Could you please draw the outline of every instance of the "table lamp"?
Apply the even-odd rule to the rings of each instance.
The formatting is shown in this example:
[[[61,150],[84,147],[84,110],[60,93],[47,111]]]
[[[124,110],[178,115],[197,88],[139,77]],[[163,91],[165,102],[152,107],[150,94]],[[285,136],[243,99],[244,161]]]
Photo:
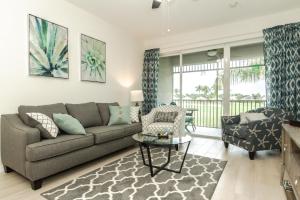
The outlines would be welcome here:
[[[138,104],[144,101],[143,93],[142,90],[132,90],[131,93],[131,102],[135,102],[135,105],[138,106],[140,105]]]

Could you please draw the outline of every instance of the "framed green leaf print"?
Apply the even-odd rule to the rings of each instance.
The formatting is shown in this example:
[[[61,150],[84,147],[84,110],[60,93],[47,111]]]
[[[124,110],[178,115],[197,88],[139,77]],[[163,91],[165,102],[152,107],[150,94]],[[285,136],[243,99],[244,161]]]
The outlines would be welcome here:
[[[43,76],[47,77],[62,78],[66,79],[69,78],[69,70],[68,47],[68,29],[64,27],[41,18],[29,14],[29,74],[36,76]]]
[[[88,36],[81,34],[81,80],[86,81],[98,82],[105,83],[106,81],[106,43]]]

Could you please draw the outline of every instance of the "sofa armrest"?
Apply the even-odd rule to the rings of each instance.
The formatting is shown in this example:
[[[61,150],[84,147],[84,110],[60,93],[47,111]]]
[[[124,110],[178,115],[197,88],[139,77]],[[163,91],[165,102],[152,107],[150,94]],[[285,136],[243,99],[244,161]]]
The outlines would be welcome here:
[[[155,112],[153,108],[152,110],[149,114],[142,116],[142,128],[143,132],[145,132],[148,126],[154,122],[154,118]]]
[[[25,154],[27,145],[41,141],[40,135],[40,131],[36,128],[32,128],[24,124],[21,120],[17,114],[11,114],[9,115],[2,115],[1,118],[1,156],[3,165],[7,166],[11,168],[25,176],[26,176],[25,171],[25,161],[26,159]]]

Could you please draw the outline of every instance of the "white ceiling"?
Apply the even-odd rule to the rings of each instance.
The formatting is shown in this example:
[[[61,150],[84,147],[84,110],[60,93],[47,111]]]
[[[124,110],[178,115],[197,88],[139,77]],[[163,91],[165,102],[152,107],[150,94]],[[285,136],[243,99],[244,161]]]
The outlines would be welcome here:
[[[166,23],[167,19],[167,7],[165,1],[158,10],[151,10],[152,0],[66,0],[88,11],[113,24],[118,26],[143,39],[148,39],[153,38],[167,34],[174,34],[191,31],[245,19],[266,15],[291,9],[300,7],[300,0],[172,0],[170,4],[170,24],[171,32],[166,33],[167,27]],[[230,8],[229,4],[236,1],[240,3],[234,8]]]

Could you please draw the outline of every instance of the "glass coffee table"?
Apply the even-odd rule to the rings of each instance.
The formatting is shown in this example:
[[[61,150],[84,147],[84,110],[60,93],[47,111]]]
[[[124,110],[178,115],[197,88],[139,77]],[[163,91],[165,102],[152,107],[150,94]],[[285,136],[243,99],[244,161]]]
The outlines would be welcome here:
[[[150,171],[151,177],[153,177],[162,170],[164,170],[176,173],[181,173],[185,160],[192,138],[191,136],[185,136],[180,138],[178,137],[171,137],[166,139],[160,138],[156,136],[145,135],[141,133],[132,136],[133,139],[139,143],[139,145],[142,157],[143,163],[144,165],[149,167]],[[167,168],[168,163],[169,165],[171,155],[171,151],[172,147],[175,147],[177,151],[178,149],[178,145],[183,144],[187,143],[187,146],[184,155],[182,159],[182,162],[179,170],[176,170]],[[168,148],[168,155],[167,162],[164,164],[160,166],[156,166],[152,164],[152,158],[150,148],[152,146],[154,146],[164,148]],[[145,147],[146,151],[147,149],[148,163],[145,162],[145,158],[143,150]]]

